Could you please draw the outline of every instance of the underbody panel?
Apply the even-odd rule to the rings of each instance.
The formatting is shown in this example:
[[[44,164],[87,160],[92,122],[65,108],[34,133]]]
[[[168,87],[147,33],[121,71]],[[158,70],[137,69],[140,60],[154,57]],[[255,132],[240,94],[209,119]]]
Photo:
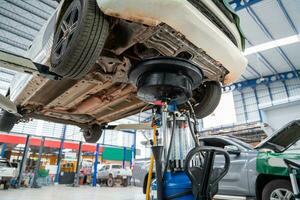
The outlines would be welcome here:
[[[30,79],[23,83],[22,90],[13,101],[21,108],[23,116],[28,118],[33,117],[59,122],[78,125],[82,127],[94,124],[104,124],[139,112],[146,104],[137,98],[136,89],[128,81],[128,73],[132,66],[145,59],[163,56],[176,57],[188,60],[199,67],[203,75],[203,81],[214,81],[229,84],[238,78],[246,66],[246,60],[240,51],[241,47],[241,39],[235,24],[231,23],[223,13],[211,1],[203,1],[206,8],[212,10],[217,18],[216,23],[226,26],[226,31],[231,33],[232,41],[206,16],[198,9],[187,1],[170,0],[166,1],[154,0],[141,1],[133,0],[120,1],[112,0],[97,0],[99,7],[109,20],[109,35],[101,53],[96,61],[92,70],[79,80],[64,79],[60,80],[48,80],[35,74]],[[42,64],[49,65],[49,57],[51,50],[56,15],[60,16],[59,12],[53,16],[54,20],[50,20],[40,35],[49,36],[44,38],[40,37],[33,45],[33,50],[28,52],[43,52]],[[47,44],[44,48],[37,44],[42,42]]]

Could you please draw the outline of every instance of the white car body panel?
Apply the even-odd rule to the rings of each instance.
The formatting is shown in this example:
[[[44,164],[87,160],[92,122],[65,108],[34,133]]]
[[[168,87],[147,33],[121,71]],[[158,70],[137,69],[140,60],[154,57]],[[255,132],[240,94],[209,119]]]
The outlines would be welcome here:
[[[7,161],[1,160],[0,161],[0,179],[5,178],[12,178],[16,177],[17,171],[17,169],[10,166],[10,165]]]
[[[227,85],[238,80],[245,69],[247,64],[247,61],[240,49],[235,46],[225,35],[221,30],[220,30],[207,18],[192,5],[188,1],[180,0],[146,0],[142,1],[138,0],[96,0],[101,10],[107,15],[153,26],[157,25],[163,22],[167,24],[184,35],[191,42],[196,46],[204,50],[210,56],[214,59],[223,64],[223,65],[229,72],[225,78],[224,84]],[[205,0],[206,4],[213,8],[212,2],[208,4],[209,0]],[[237,30],[234,33],[236,37]],[[221,10],[217,13],[220,14]],[[231,24],[231,29],[233,28]]]
[[[97,176],[98,179],[108,179],[110,174],[111,174],[113,178],[122,177],[131,177],[132,175],[132,173],[130,169],[122,169],[124,168],[116,169],[115,169],[111,167],[115,165],[113,164],[109,165],[103,165],[105,166],[109,166],[109,169],[101,170],[98,171]]]
[[[16,170],[15,168],[1,167],[0,168],[0,177],[2,178],[6,177],[4,178],[12,178],[16,176]]]

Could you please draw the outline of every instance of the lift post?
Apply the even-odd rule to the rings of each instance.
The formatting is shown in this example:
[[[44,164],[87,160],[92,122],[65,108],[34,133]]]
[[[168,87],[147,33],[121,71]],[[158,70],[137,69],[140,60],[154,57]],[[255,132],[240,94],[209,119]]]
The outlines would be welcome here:
[[[60,171],[60,167],[62,156],[64,146],[64,142],[65,138],[67,125],[64,125],[63,130],[62,138],[61,141],[58,155],[57,162],[57,170],[55,178],[55,183],[59,183]]]
[[[1,157],[4,158],[5,157],[5,153],[7,145],[8,144],[3,143],[5,144],[2,144],[1,151]]]
[[[74,179],[73,187],[79,187],[80,170],[81,166],[82,148],[82,144],[83,144],[81,140],[79,143],[79,147],[77,159],[76,169],[76,173]]]
[[[30,135],[27,135],[27,136],[24,149],[23,152],[22,161],[21,159],[20,168],[19,175],[17,179],[17,183],[16,186],[18,189],[21,185],[21,183],[23,179],[23,174],[25,170],[26,166],[27,159],[29,150],[30,142]]]
[[[98,165],[99,151],[100,145],[98,142],[96,146],[95,157],[94,166],[93,181],[93,187],[96,187],[97,183],[97,177],[98,169]]]
[[[39,169],[40,168],[40,164],[43,152],[45,140],[45,137],[42,137],[41,143],[40,145],[38,158],[34,171],[34,175],[33,182],[31,187],[34,188],[39,188],[42,186],[38,185],[37,181]]]

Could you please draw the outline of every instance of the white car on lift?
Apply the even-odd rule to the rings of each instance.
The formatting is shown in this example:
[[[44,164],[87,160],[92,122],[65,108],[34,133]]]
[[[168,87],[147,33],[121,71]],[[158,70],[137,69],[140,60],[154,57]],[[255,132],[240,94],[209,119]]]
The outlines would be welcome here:
[[[82,128],[86,142],[97,142],[104,126],[110,122],[139,112],[147,104],[136,97],[136,89],[128,82],[128,73],[131,67],[146,59],[166,56],[187,60],[199,68],[203,76],[203,83],[191,93],[191,102],[198,118],[202,118],[212,113],[217,106],[221,96],[221,85],[227,85],[237,81],[248,63],[242,53],[244,47],[245,39],[240,29],[238,16],[231,10],[230,6],[226,0],[121,0],[61,0],[55,12],[42,29],[29,50],[27,56],[35,62],[49,66],[51,71],[62,77],[61,81],[49,80],[37,75],[19,75],[13,83],[7,96],[18,108],[18,112],[22,115],[21,119],[4,110],[0,116],[0,130],[9,132],[17,121],[35,118],[68,124],[76,125]]]

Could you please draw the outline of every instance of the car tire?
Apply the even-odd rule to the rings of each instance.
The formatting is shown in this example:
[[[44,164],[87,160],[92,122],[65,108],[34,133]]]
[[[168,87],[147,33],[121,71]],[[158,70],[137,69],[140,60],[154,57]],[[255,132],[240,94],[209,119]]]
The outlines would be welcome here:
[[[144,177],[143,186],[143,194],[146,194],[147,186],[148,178],[149,174],[148,174]],[[155,178],[155,173],[152,173],[151,184]]]
[[[1,132],[5,132],[9,133],[13,128],[15,124],[18,120],[18,117],[13,114],[10,113],[4,110],[0,110],[0,130]]]
[[[84,138],[86,142],[91,143],[95,143],[99,140],[101,136],[103,131],[101,126],[96,124],[92,125],[91,127],[82,129]]]
[[[109,187],[113,187],[114,185],[114,181],[113,177],[110,176],[107,181],[107,186]]]
[[[282,195],[286,195],[287,193],[285,192],[289,192],[290,195],[292,195],[291,198],[286,199],[289,200],[294,198],[292,194],[293,194],[292,186],[290,182],[290,181],[282,179],[275,179],[277,180],[273,180],[266,184],[263,190],[262,195],[262,200],[270,200],[272,196],[275,200],[276,199],[276,195],[278,195],[281,193]],[[273,196],[274,194],[275,196],[275,197]]]
[[[209,115],[215,110],[219,103],[221,98],[222,92],[221,86],[219,82],[213,81],[209,81],[204,83],[198,88],[193,91],[193,96],[191,100],[191,102],[194,108],[195,114],[198,119],[201,119]]]
[[[92,69],[104,46],[108,33],[109,25],[104,15],[100,10],[95,0],[72,0],[67,6],[63,6],[61,13],[62,13],[58,20],[53,42],[50,59],[51,65],[51,71],[52,71],[61,76],[73,79],[80,79]]]
[[[8,190],[10,185],[9,186],[9,181],[6,181],[4,184],[4,185],[3,189],[6,190]]]
[[[128,185],[128,179],[123,179],[123,185],[122,183],[123,187],[127,187]]]

